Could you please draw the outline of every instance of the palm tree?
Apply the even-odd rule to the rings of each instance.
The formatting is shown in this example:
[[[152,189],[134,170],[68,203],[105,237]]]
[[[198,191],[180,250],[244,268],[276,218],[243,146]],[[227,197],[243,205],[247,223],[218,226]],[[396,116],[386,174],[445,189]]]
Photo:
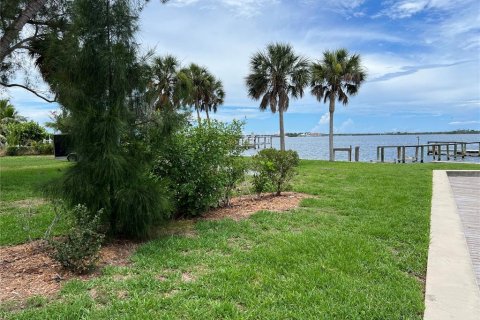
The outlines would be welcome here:
[[[329,160],[333,162],[333,120],[335,108],[335,99],[347,106],[349,101],[349,97],[357,94],[361,85],[364,81],[366,77],[366,73],[361,65],[361,60],[358,54],[349,55],[347,49],[340,49],[335,51],[324,51],[322,60],[312,64],[311,71],[311,93],[316,97],[319,102],[329,102],[329,113],[330,117],[329,124]]]
[[[180,64],[177,58],[170,55],[165,55],[167,56],[154,58],[152,69],[152,78],[149,85],[149,94],[152,96],[154,105],[156,110],[173,109],[179,107],[182,97],[181,82],[178,75]]]
[[[10,103],[8,99],[0,99],[0,146],[2,146],[6,141],[7,129],[7,125],[10,123],[23,122],[27,120],[25,117],[19,115],[14,106]]]
[[[201,125],[200,111],[201,111],[204,98],[207,93],[210,83],[209,85],[211,79],[209,79],[211,76],[206,68],[198,66],[197,64],[192,63],[189,67],[181,70],[181,76],[188,79],[190,88],[188,96],[185,100],[186,104],[194,107],[197,113],[198,124]]]
[[[260,51],[253,55],[250,62],[250,73],[246,79],[246,83],[249,97],[255,100],[261,99],[260,108],[264,112],[269,106],[272,113],[279,112],[280,139],[280,146],[281,150],[285,150],[285,138],[283,114],[288,109],[290,97],[299,98],[303,96],[304,88],[308,85],[309,77],[309,63],[307,59],[294,53],[293,48],[288,44],[277,43],[268,45],[266,51]]]
[[[208,86],[203,99],[202,110],[205,110],[208,122],[210,122],[209,111],[217,112],[219,106],[224,103],[225,93],[222,82],[214,77],[213,75],[209,75]]]
[[[14,106],[10,103],[8,99],[1,99],[0,102],[0,122],[4,123],[13,122],[19,122],[26,121],[25,117],[19,115]]]

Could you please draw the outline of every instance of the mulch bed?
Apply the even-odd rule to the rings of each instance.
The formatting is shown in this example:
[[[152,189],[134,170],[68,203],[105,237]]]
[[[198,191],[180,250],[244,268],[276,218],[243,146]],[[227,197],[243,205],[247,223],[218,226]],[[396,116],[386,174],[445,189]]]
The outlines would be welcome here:
[[[209,220],[216,220],[226,218],[231,218],[235,220],[239,220],[247,218],[256,212],[262,210],[279,212],[289,210],[298,206],[301,200],[307,197],[312,197],[305,194],[290,192],[285,192],[278,196],[271,194],[262,194],[261,197],[250,195],[238,197],[232,199],[229,207],[218,208],[211,211],[203,218]]]
[[[106,245],[101,249],[99,267],[94,273],[87,275],[77,275],[65,270],[55,261],[46,254],[41,241],[34,241],[26,244],[4,247],[0,247],[0,303],[8,301],[23,302],[30,297],[37,295],[46,296],[51,296],[59,291],[64,280],[77,279],[86,280],[98,276],[102,267],[109,265],[123,266],[129,264],[129,257],[140,244],[128,241],[119,241]],[[233,198],[229,207],[219,208],[213,210],[201,219],[214,220],[229,218],[239,220],[247,218],[254,213],[261,210],[278,211],[285,211],[297,207],[302,199],[307,198],[306,194],[287,192],[277,197],[270,194],[265,194],[260,197],[252,196],[245,196]]]
[[[61,265],[48,256],[43,248],[42,241],[34,241],[29,243],[18,245],[0,248],[0,302],[11,301],[22,301],[34,295],[48,296],[59,291],[62,281],[75,278],[86,280],[99,275],[99,271],[103,266],[110,265],[128,265],[130,256],[139,245],[135,243],[126,241],[120,241],[109,244],[105,246],[101,249],[99,267],[96,272],[86,275],[77,275],[71,272],[64,270]]]

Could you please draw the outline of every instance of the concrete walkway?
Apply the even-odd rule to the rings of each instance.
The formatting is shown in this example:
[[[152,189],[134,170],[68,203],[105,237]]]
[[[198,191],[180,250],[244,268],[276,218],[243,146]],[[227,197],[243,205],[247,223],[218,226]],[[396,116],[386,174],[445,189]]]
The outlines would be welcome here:
[[[455,177],[466,178],[470,177],[468,173],[457,174],[448,171],[453,179],[453,185],[458,187],[456,192],[461,208],[465,209],[464,222],[462,222],[447,171],[434,171],[433,176],[433,185],[430,238],[426,285],[425,310],[424,319],[439,320],[445,319],[480,320],[480,289],[477,283],[472,259],[464,230],[471,230],[470,240],[479,236],[475,228],[471,228],[472,222],[475,226],[478,218],[473,207],[478,206],[476,191],[470,187],[472,180],[479,179],[478,175],[472,179],[462,180]],[[475,249],[474,243],[471,248]]]

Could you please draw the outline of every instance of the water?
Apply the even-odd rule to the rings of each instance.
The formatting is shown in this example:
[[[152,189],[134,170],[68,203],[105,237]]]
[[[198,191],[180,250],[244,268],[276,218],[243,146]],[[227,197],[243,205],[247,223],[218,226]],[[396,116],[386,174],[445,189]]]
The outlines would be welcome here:
[[[367,162],[376,161],[377,146],[386,145],[408,145],[427,144],[428,141],[451,141],[476,142],[480,141],[480,134],[427,134],[423,135],[380,135],[358,136],[334,136],[334,145],[336,148],[360,146],[360,161]],[[328,136],[322,136],[320,137],[286,137],[286,149],[291,149],[297,151],[301,159],[309,159],[328,160]],[[397,157],[396,148],[385,149],[385,162],[394,162]],[[480,157],[466,157],[463,161],[460,156],[456,162],[475,162],[480,163]],[[336,160],[344,161],[348,160],[347,152],[336,152]],[[408,158],[414,157],[415,148],[406,148],[407,163],[412,161]],[[273,137],[273,147],[279,149],[279,137]],[[424,161],[429,162],[433,160],[432,156],[427,156],[425,149]],[[478,150],[478,144],[467,145],[467,149],[471,149]],[[259,150],[249,150],[244,154],[249,155],[255,154]],[[442,160],[447,159],[443,155]],[[354,155],[352,151],[352,160]]]

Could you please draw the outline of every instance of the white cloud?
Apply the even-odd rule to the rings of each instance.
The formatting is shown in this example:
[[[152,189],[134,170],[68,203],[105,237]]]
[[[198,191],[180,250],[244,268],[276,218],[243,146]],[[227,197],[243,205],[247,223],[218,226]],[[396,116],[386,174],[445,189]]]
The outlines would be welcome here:
[[[344,132],[349,131],[350,128],[354,125],[354,121],[350,118],[349,117],[346,121],[342,122],[340,126],[337,128],[335,128],[335,131],[340,133]]]
[[[246,17],[252,17],[260,13],[263,7],[274,4],[278,2],[278,0],[207,0],[209,1],[204,0],[200,2],[199,0],[173,0],[170,4],[177,7],[183,7],[193,5],[201,5],[201,8],[206,9],[215,9],[219,6],[222,6],[228,9],[236,15]]]
[[[330,117],[329,112],[325,112],[320,118],[316,126],[311,129],[310,131],[313,132],[317,132],[326,131],[328,128],[329,121]]]
[[[399,1],[394,3],[390,8],[385,11],[384,10],[384,14],[392,18],[396,19],[407,18],[427,8],[429,1],[425,0],[416,1],[414,0],[407,0],[405,1]]]
[[[327,112],[323,114],[320,119],[318,123],[321,124],[328,124],[330,119],[330,115],[329,112]]]
[[[389,6],[374,17],[387,16],[393,19],[398,19],[409,18],[423,11],[445,11],[460,7],[468,7],[469,4],[475,4],[474,0],[402,0],[398,1],[391,1],[386,3]]]
[[[480,121],[470,120],[472,121],[455,121],[447,123],[450,125],[459,125],[476,124],[480,124]]]
[[[316,0],[303,0],[305,5],[310,6],[319,5],[323,10],[327,10],[342,14],[347,17],[350,17],[351,15],[356,16],[362,15],[358,10],[365,2],[365,0],[320,0],[322,1]]]

